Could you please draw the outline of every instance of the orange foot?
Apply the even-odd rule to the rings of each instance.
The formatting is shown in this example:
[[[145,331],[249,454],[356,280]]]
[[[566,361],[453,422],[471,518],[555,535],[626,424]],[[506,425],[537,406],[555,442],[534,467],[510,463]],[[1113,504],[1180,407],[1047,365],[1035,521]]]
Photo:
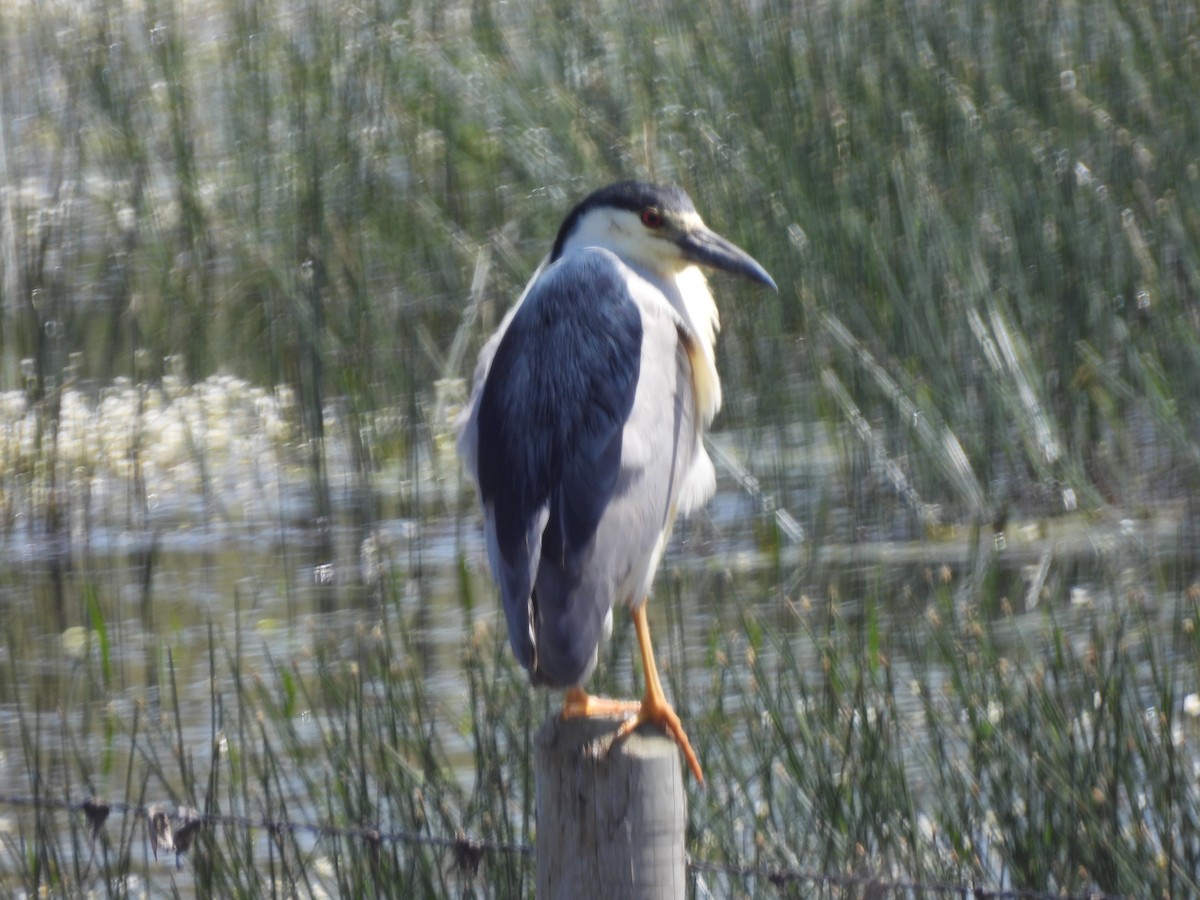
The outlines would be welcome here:
[[[653,654],[644,602],[633,610],[634,623],[642,656],[646,685],[645,695],[634,716],[623,724],[616,734],[615,741],[622,740],[644,723],[652,723],[665,729],[677,743],[698,783],[704,785],[704,778],[696,755],[677,715],[665,697],[658,674]]]
[[[618,716],[624,717],[637,712],[641,705],[636,701],[620,700],[591,696],[580,687],[572,687],[566,691],[562,712],[562,718]]]

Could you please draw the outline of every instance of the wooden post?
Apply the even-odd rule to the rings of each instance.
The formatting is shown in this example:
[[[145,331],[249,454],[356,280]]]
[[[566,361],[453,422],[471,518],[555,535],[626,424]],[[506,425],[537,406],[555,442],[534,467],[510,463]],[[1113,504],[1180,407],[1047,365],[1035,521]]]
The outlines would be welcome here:
[[[646,728],[614,746],[612,738],[620,723],[617,719],[579,718],[564,720],[556,714],[539,729],[536,740],[537,841],[537,900],[587,900],[591,898],[642,898],[657,900],[682,900],[686,892],[686,865],[684,843],[686,807],[680,751],[672,739]]]

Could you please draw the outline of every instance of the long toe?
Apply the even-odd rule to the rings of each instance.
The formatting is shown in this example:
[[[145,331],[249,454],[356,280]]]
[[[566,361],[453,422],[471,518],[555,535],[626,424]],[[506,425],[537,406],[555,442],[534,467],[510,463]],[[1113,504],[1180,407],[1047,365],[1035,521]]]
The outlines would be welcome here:
[[[563,703],[562,716],[564,718],[628,716],[639,711],[642,706],[637,701],[613,699],[591,696],[580,688],[572,688],[567,690]]]
[[[704,779],[698,759],[682,726],[680,718],[668,702],[647,697],[640,705],[635,716],[623,723],[614,740],[621,741],[643,724],[650,723],[662,728],[671,736],[680,748],[689,767],[699,784],[704,785]]]

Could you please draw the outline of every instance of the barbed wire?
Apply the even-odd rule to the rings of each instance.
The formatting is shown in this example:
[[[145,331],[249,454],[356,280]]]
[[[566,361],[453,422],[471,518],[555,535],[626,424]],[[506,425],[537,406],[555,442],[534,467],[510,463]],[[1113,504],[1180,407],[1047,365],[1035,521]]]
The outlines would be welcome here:
[[[401,830],[384,830],[363,826],[349,826],[286,819],[278,820],[237,814],[201,813],[191,807],[177,806],[173,811],[165,804],[138,804],[92,797],[78,801],[50,797],[0,794],[0,806],[83,813],[95,839],[112,813],[146,819],[150,843],[156,859],[159,851],[176,853],[177,860],[190,849],[191,842],[202,825],[264,830],[273,835],[286,833],[360,840],[373,844],[403,844],[451,851],[459,868],[473,877],[483,857],[493,853],[532,856],[535,848],[526,843],[498,841],[472,837],[460,831],[454,837]],[[799,868],[735,865],[687,858],[688,873],[697,877],[711,875],[744,880],[763,880],[780,889],[788,885],[863,889],[866,897],[883,897],[899,893],[920,893],[984,900],[1128,900],[1120,896],[1100,892],[1065,894],[1016,889],[994,889],[975,885],[922,882],[865,875],[839,874]]]
[[[94,834],[98,833],[112,813],[145,818],[151,830],[151,843],[156,848],[186,853],[196,826],[205,825],[264,830],[272,834],[303,833],[315,836],[358,839],[375,843],[396,843],[454,850],[456,857],[469,858],[491,852],[531,855],[534,849],[526,844],[471,838],[464,833],[451,837],[398,830],[386,831],[364,826],[345,826],[316,822],[270,819],[237,814],[201,813],[190,807],[178,806],[172,815],[170,807],[162,804],[145,805],[118,801],[110,802],[94,797],[79,801],[52,798],[0,794],[0,806],[48,809],[84,813]],[[180,825],[186,828],[184,841],[180,839]]]

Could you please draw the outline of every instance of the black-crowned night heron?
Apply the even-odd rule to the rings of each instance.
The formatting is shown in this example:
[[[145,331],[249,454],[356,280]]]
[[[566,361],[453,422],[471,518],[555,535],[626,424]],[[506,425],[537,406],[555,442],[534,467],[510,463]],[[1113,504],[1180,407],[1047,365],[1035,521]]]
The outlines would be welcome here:
[[[752,257],[706,227],[683,189],[625,181],[595,191],[572,209],[561,226],[551,253],[480,354],[471,401],[462,418],[459,449],[479,488],[490,567],[501,592],[511,646],[534,684],[567,689],[563,716],[633,714],[619,729],[618,740],[646,721],[659,724],[674,736],[698,782],[704,779],[680,720],[664,696],[655,664],[645,610],[647,596],[676,515],[694,510],[715,492],[715,472],[703,445],[703,432],[721,406],[722,393],[713,353],[719,314],[700,266],[723,270],[775,288],[772,278]],[[613,605],[620,600],[630,605],[643,662],[645,694],[641,704],[591,697],[582,689],[596,666],[599,643],[611,633]]]

